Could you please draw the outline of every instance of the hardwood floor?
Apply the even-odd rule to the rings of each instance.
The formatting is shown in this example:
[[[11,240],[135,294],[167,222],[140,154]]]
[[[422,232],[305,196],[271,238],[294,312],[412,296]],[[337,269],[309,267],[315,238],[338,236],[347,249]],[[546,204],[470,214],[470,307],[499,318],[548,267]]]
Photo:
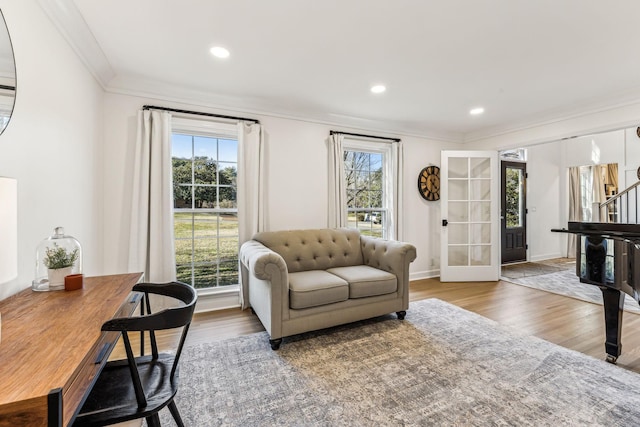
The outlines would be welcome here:
[[[413,281],[410,286],[410,300],[415,301],[428,298],[437,298],[519,330],[523,332],[600,359],[605,357],[604,344],[605,336],[603,307],[598,305],[506,282],[442,283],[437,278]],[[216,312],[196,314],[186,344],[195,344],[223,339],[264,330],[256,316],[249,310],[230,309]],[[640,314],[625,312],[623,318],[622,342],[623,346],[622,354],[616,363],[619,367],[640,373]]]

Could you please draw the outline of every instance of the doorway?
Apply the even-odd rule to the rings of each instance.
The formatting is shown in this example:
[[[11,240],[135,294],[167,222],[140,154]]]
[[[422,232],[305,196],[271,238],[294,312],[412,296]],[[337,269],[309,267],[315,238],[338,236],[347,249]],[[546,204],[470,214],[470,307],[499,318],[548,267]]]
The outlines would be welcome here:
[[[520,262],[526,261],[527,257],[526,224],[526,180],[527,176],[526,171],[526,163],[521,162],[501,161],[501,258],[502,264]]]

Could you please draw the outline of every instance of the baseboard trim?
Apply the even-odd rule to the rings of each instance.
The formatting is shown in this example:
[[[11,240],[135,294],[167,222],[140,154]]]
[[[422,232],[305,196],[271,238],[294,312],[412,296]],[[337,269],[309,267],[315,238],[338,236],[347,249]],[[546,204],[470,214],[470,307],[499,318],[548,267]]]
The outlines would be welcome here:
[[[433,269],[435,270],[430,270],[426,271],[410,273],[409,281],[410,279],[410,281],[426,279],[440,276],[440,270],[438,269]]]
[[[542,261],[559,258],[563,258],[564,256],[563,254],[559,253],[551,253],[549,254],[545,254],[533,256],[531,256],[530,261],[533,262],[537,262]]]

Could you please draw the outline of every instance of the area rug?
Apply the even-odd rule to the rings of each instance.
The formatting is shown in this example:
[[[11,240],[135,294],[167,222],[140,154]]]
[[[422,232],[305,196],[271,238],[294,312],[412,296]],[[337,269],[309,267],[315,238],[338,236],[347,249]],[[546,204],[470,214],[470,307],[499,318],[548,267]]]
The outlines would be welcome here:
[[[551,265],[542,263],[530,262],[525,263],[505,265],[501,267],[501,275],[506,278],[513,279],[534,276],[557,272],[568,269],[567,265]],[[575,263],[572,263],[574,270],[575,268]]]
[[[546,274],[515,278],[506,277],[503,272],[503,279],[509,282],[562,295],[602,305],[603,301],[601,290],[597,286],[581,283],[574,269],[568,270],[564,269],[559,271]],[[640,304],[632,297],[625,294],[624,310],[630,312],[640,314]]]
[[[279,351],[271,351],[265,332],[185,348],[181,367],[181,384],[176,401],[186,426],[541,426],[576,425],[603,426],[637,425],[640,415],[640,376],[605,362],[517,332],[488,319],[436,299],[412,302],[403,322],[393,315],[285,339]],[[162,410],[162,426],[175,425],[167,410]]]

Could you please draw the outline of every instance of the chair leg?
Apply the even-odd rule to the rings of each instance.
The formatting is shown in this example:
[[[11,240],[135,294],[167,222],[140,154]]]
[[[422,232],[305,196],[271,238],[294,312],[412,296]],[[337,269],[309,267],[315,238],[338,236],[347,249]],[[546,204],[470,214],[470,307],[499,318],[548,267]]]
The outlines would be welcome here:
[[[161,427],[161,425],[158,413],[154,413],[156,414],[151,415],[148,417],[146,417],[146,420],[148,427]]]
[[[177,407],[174,401],[172,400],[168,405],[170,411],[178,427],[184,427],[184,424],[182,420]]]

